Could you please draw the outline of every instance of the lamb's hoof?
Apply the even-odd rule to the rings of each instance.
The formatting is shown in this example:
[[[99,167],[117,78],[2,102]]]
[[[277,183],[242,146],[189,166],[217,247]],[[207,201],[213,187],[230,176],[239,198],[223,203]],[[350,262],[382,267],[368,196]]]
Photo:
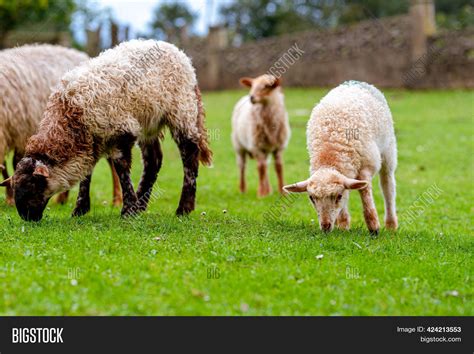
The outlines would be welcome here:
[[[113,207],[118,207],[122,206],[123,202],[121,198],[114,198],[113,201]]]
[[[373,230],[369,230],[369,231],[372,236],[376,236],[379,235],[379,229],[375,229]]]
[[[140,208],[138,206],[134,206],[132,207],[123,207],[121,212],[121,216],[124,218],[137,216],[140,212]]]
[[[181,207],[181,206],[176,210],[176,214],[178,217],[182,216],[186,216],[190,214],[194,209],[194,207]]]
[[[90,205],[88,206],[83,206],[77,207],[73,210],[72,215],[72,217],[79,217],[83,216],[89,212],[90,210]]]
[[[398,227],[398,221],[396,220],[387,220],[386,219],[385,224],[386,229],[394,231],[396,231]]]

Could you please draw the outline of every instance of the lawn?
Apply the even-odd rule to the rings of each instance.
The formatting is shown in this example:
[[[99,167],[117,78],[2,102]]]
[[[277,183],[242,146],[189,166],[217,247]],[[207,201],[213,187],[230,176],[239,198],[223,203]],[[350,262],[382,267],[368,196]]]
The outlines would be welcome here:
[[[165,140],[163,167],[158,179],[158,189],[147,213],[136,219],[121,220],[120,210],[111,206],[111,177],[106,162],[100,163],[93,176],[91,213],[82,218],[70,218],[78,188],[65,206],[51,202],[43,220],[36,224],[21,221],[14,208],[5,206],[3,192],[0,198],[0,314],[5,315],[474,315],[473,296],[473,217],[474,95],[472,91],[432,91],[414,92],[387,90],[386,95],[394,116],[399,152],[397,186],[400,229],[397,233],[382,231],[377,237],[370,236],[364,224],[358,192],[351,192],[352,231],[322,234],[317,225],[317,217],[306,196],[300,195],[284,203],[276,193],[265,199],[256,198],[257,178],[255,160],[249,164],[248,176],[249,192],[245,195],[239,195],[235,159],[230,140],[230,116],[233,105],[244,91],[231,91],[204,94],[209,129],[215,157],[214,168],[201,168],[198,183],[197,209],[190,217],[181,219],[174,216],[181,190],[182,170],[178,151],[168,134]],[[286,101],[292,128],[292,138],[285,154],[286,183],[294,182],[308,177],[308,156],[306,151],[305,128],[312,107],[328,89],[286,89]],[[379,217],[383,221],[383,204],[379,187],[375,180],[376,201]],[[139,180],[141,165],[137,148],[133,172],[135,183]],[[428,200],[422,194],[434,188],[443,191]],[[273,168],[270,178],[274,189],[277,184]],[[274,218],[267,218],[269,210],[277,211]]]

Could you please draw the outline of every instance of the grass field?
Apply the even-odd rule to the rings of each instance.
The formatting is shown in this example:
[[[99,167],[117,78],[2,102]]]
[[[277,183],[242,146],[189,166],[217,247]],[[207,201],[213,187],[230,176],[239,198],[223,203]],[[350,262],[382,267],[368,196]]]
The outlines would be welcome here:
[[[395,234],[383,230],[378,237],[369,236],[364,223],[358,193],[351,192],[352,231],[322,234],[317,225],[317,218],[306,196],[300,195],[284,210],[277,194],[264,199],[256,198],[257,178],[255,162],[249,164],[248,177],[249,191],[245,196],[238,193],[237,169],[230,141],[230,116],[233,105],[244,91],[231,91],[204,95],[210,133],[215,157],[214,168],[201,168],[198,183],[197,209],[189,218],[179,219],[174,216],[181,190],[182,170],[178,150],[168,135],[165,140],[163,167],[158,179],[159,190],[147,213],[136,220],[122,220],[118,209],[111,207],[111,177],[106,163],[101,162],[93,176],[91,213],[80,219],[71,218],[77,187],[67,205],[61,206],[51,203],[43,221],[37,224],[22,222],[13,208],[5,206],[3,192],[0,198],[0,314],[9,315],[474,315],[473,296],[473,217],[474,95],[472,91],[411,92],[388,90],[386,95],[394,116],[399,149],[399,166],[397,173],[400,230]],[[286,183],[295,182],[308,176],[308,158],[305,146],[305,126],[311,109],[328,90],[324,89],[286,89],[286,100],[292,127],[292,139],[285,155]],[[439,196],[428,202],[417,199],[433,186],[443,191]],[[375,190],[379,218],[383,221],[383,204],[377,180]],[[137,149],[133,172],[134,181],[138,182],[141,166]],[[279,210],[280,216],[274,220],[263,217],[270,210]],[[417,218],[407,213],[418,204]],[[270,179],[275,190],[276,180],[273,168]]]

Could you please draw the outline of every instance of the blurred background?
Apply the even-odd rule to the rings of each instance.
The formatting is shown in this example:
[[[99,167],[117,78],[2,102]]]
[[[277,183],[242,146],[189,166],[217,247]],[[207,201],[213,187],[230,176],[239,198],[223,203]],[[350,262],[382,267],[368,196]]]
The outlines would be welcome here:
[[[474,88],[474,8],[471,0],[403,0],[399,1],[361,0],[188,0],[175,1],[143,0],[134,1],[115,0],[0,0],[0,49],[36,42],[61,44],[83,50],[92,56],[123,41],[135,38],[156,38],[174,43],[184,50],[193,60],[203,90],[218,90],[238,87],[238,77],[259,75],[268,71],[282,75],[286,86],[333,86],[350,79],[363,80],[382,87],[433,88]]]

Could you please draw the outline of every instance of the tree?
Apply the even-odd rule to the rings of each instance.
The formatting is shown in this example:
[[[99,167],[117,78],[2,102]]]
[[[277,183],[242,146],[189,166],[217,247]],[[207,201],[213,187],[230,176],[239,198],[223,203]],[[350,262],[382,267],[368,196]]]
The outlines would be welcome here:
[[[9,31],[22,27],[36,28],[40,24],[49,30],[63,31],[68,29],[71,22],[72,15],[75,9],[75,5],[74,0],[0,0],[0,46],[1,48],[5,37]]]
[[[152,28],[153,28],[155,37],[159,38],[163,38],[171,42],[178,44],[182,42],[187,34],[186,31],[191,30],[197,18],[197,14],[193,13],[187,6],[182,3],[175,2],[173,3],[165,3],[158,6],[154,12],[154,17],[151,24]]]
[[[335,24],[334,10],[341,1],[339,0],[242,0],[233,2],[220,8],[220,12],[225,24],[235,32],[244,41],[273,36],[315,28],[322,28],[329,27]]]

